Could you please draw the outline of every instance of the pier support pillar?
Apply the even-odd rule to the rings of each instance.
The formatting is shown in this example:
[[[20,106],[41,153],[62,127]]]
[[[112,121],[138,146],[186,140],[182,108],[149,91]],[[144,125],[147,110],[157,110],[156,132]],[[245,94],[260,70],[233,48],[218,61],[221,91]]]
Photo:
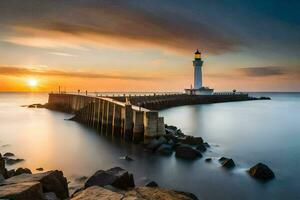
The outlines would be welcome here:
[[[135,142],[139,142],[143,140],[144,136],[144,112],[140,111],[134,111],[133,114],[133,125],[134,123],[133,132],[133,141]]]
[[[121,106],[120,106],[116,104],[114,104],[113,117],[113,126],[112,124],[113,128],[112,135],[115,137],[119,137],[121,134]]]
[[[145,126],[144,129],[145,129],[144,134],[144,139],[146,140],[153,137],[157,136],[158,128],[158,112],[156,111],[147,111],[149,112],[145,112],[144,117]]]
[[[163,117],[158,117],[158,126],[157,124],[158,128],[157,133],[159,136],[162,136],[166,134],[165,128],[164,119]]]
[[[113,107],[114,109],[113,103],[109,102],[108,101],[107,108],[107,124],[106,135],[111,135],[112,133],[113,116]]]
[[[125,111],[124,115],[125,113],[124,124],[124,139],[128,141],[132,140],[133,126],[133,114],[132,105],[128,104],[126,104],[125,107]]]

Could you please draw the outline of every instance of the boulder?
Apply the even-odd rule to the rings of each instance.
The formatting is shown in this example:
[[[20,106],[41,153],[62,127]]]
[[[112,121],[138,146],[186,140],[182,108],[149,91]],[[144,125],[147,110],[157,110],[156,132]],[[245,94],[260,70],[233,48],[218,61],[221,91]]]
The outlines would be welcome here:
[[[160,141],[156,139],[152,139],[146,147],[147,149],[153,152],[162,144],[162,141]]]
[[[24,159],[18,159],[20,158],[15,159],[7,157],[4,157],[5,160],[7,165],[13,165],[20,162],[24,161]]]
[[[7,177],[9,178],[13,176],[15,176],[15,169],[10,169],[12,170],[7,171]]]
[[[84,190],[78,192],[74,194],[74,196],[70,199],[73,200],[121,200],[123,196],[123,195],[109,190],[102,187],[96,186],[93,186],[89,187]]]
[[[22,183],[33,182],[37,182],[41,183],[43,192],[45,193],[48,192],[54,192],[58,198],[65,199],[69,196],[67,180],[63,175],[64,174],[60,171],[56,170],[54,171],[50,171],[42,173],[32,174],[23,174],[6,179],[4,182],[0,183],[0,188],[5,185],[9,185]]]
[[[123,198],[124,200],[135,199],[148,200],[152,199],[159,200],[198,200],[198,198],[194,195],[190,193],[182,192],[166,189],[161,188],[157,187],[139,187],[135,189],[125,193]]]
[[[31,170],[27,168],[18,168],[15,172],[15,177],[16,175],[25,174],[32,174]]]
[[[206,148],[210,148],[210,145],[206,142],[203,143]]]
[[[6,157],[10,157],[15,156],[13,153],[9,152],[6,153],[2,156]]]
[[[96,186],[92,186],[75,194],[71,200],[106,200],[134,200],[132,199],[139,200],[148,200],[152,199],[159,200],[198,200],[198,198],[194,195],[190,193],[176,191],[165,189],[164,189],[157,187],[141,187],[133,189],[132,190],[120,193],[111,191],[102,187]]]
[[[204,144],[204,143],[200,144],[195,148],[198,150],[202,152],[205,152],[207,149],[205,145]]]
[[[115,167],[106,171],[102,170],[97,171],[96,173],[87,180],[85,184],[85,188],[93,186],[99,186],[103,187],[109,185],[111,185],[117,188],[122,189],[126,189],[134,187],[134,182],[133,175],[129,173],[125,170],[119,167]]]
[[[224,168],[228,168],[229,169],[235,167],[235,164],[233,160],[231,159],[226,159],[221,162],[221,163]]]
[[[248,171],[251,176],[258,179],[265,180],[269,180],[274,178],[275,176],[273,171],[266,165],[262,163],[259,163],[249,169],[249,171]]]
[[[201,152],[189,146],[185,145],[181,145],[177,147],[176,146],[175,152],[176,150],[176,157],[178,157],[186,159],[194,159],[202,157],[202,156]]]
[[[179,140],[179,141],[184,144],[195,145],[199,145],[203,143],[203,141],[202,137],[186,136],[182,138]]]
[[[5,167],[5,160],[0,153],[0,174],[5,178],[7,178],[7,169]]]
[[[221,157],[219,160],[219,161],[224,168],[228,168],[229,169],[235,167],[235,163],[234,162],[231,158]]]
[[[56,195],[56,194],[52,192],[48,192],[43,194],[44,200],[60,200]]]
[[[85,181],[89,178],[85,176],[80,176],[82,177],[77,177],[76,176],[75,181],[80,183]]]
[[[173,152],[172,146],[168,144],[162,144],[157,150],[157,152],[163,155],[171,155]]]
[[[145,187],[158,187],[158,184],[156,182],[152,181],[151,181],[147,183],[146,182]]]
[[[212,158],[207,158],[206,157],[205,162],[211,162],[212,160]]]
[[[36,181],[32,181],[34,182],[23,182],[5,185],[1,186],[0,189],[0,199],[5,199],[24,200],[43,200],[42,186],[40,182]]]
[[[126,155],[124,158],[125,160],[129,161],[133,161],[134,159]]]
[[[38,171],[42,171],[45,170],[41,167],[35,169]]]

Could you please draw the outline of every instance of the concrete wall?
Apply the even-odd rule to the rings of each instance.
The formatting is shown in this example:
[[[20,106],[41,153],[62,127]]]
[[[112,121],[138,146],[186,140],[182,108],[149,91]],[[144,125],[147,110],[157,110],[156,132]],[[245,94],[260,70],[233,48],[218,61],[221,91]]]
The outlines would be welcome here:
[[[126,140],[130,141],[139,142],[146,138],[153,138],[165,134],[164,118],[158,116],[158,112],[139,107],[126,103],[117,101],[109,98],[78,95],[70,94],[49,94],[48,105],[49,108],[57,109],[65,112],[74,113],[74,120],[78,121],[94,128],[103,134],[107,135],[111,135],[114,137],[121,137]]]

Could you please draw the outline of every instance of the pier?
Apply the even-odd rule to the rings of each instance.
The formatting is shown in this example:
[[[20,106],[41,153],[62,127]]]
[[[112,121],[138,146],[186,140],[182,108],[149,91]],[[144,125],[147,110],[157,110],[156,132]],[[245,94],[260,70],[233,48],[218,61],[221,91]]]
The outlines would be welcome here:
[[[103,134],[122,138],[128,141],[138,142],[160,136],[164,135],[166,133],[165,129],[164,118],[159,116],[158,110],[171,107],[196,104],[213,103],[238,101],[255,100],[258,98],[250,97],[245,93],[217,93],[213,95],[189,95],[182,93],[165,93],[159,94],[155,93],[146,95],[134,95],[130,94],[118,95],[112,95],[104,94],[100,96],[98,94],[93,96],[89,95],[58,93],[50,93],[47,106],[48,108],[74,114],[73,120],[80,122],[96,129]]]
[[[70,94],[57,94],[51,93],[49,96],[47,107],[53,109],[75,114],[73,119],[96,129],[103,134],[110,135],[114,137],[120,137],[128,141],[138,142],[150,138],[160,136],[165,134],[164,118],[159,116],[158,111],[151,110],[133,105],[131,103],[118,101],[108,97],[98,97]]]

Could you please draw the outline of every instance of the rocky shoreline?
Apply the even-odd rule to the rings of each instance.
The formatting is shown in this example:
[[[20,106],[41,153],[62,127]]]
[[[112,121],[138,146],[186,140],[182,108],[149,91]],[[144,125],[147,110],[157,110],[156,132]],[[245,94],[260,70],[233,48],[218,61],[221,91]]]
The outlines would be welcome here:
[[[115,167],[107,170],[100,170],[86,180],[83,187],[80,188],[71,195],[69,191],[67,178],[63,176],[63,171],[55,170],[40,173],[32,174],[30,170],[21,168],[17,169],[15,174],[9,175],[4,164],[4,158],[0,155],[1,166],[0,195],[0,199],[19,200],[62,200],[66,199],[75,200],[129,200],[133,199],[140,200],[147,200],[151,199],[162,200],[197,200],[198,198],[193,194],[185,192],[161,188],[156,183],[152,181],[141,187],[135,187],[134,178],[133,174],[119,167]]]

